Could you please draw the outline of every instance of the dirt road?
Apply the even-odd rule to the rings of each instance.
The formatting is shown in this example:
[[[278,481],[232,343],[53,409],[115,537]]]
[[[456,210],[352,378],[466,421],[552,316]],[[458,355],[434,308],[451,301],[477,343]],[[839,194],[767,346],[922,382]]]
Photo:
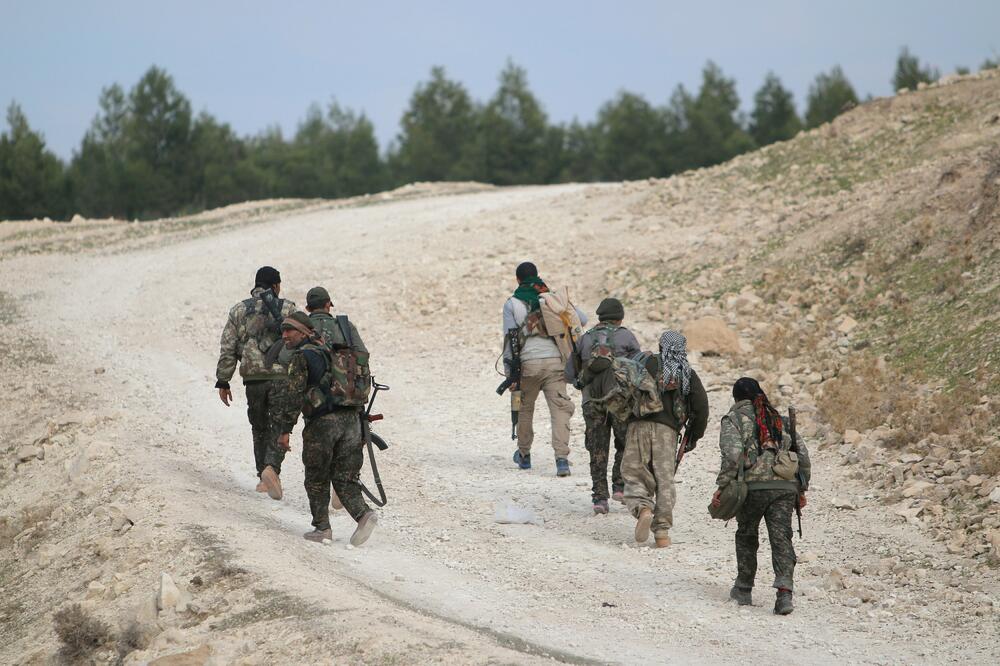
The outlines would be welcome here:
[[[720,359],[695,360],[710,391],[712,414],[708,435],[682,465],[672,548],[660,551],[632,544],[632,519],[618,503],[607,516],[592,516],[581,412],[574,415],[572,477],[556,479],[543,406],[536,420],[535,469],[514,469],[506,400],[493,394],[501,309],[518,260],[533,259],[549,283],[567,284],[591,317],[604,282],[602,258],[630,252],[628,201],[614,186],[512,189],[307,213],[159,247],[102,255],[22,257],[6,264],[32,278],[11,291],[28,302],[31,316],[44,318],[48,346],[66,350],[66,373],[104,405],[124,415],[106,435],[122,458],[118,483],[137,488],[135,501],[160,542],[183,541],[192,530],[209,534],[268,590],[277,590],[322,614],[343,613],[345,634],[357,641],[408,639],[425,631],[455,662],[531,662],[546,656],[569,662],[714,663],[747,659],[785,663],[991,662],[999,656],[996,615],[978,618],[937,592],[966,584],[959,560],[870,501],[853,511],[836,511],[829,501],[836,490],[865,491],[843,476],[833,452],[818,451],[799,555],[795,614],[775,619],[765,538],[754,607],[738,608],[726,598],[734,574],[733,525],[713,524],[706,511],[717,465],[718,420],[728,407],[732,373]],[[356,550],[346,545],[354,523],[342,512],[333,520],[334,543],[322,546],[301,539],[310,522],[302,480],[299,427],[283,473],[286,498],[277,503],[253,492],[255,478],[241,386],[234,384],[236,404],[227,410],[212,390],[218,338],[228,307],[246,296],[255,268],[265,263],[281,269],[283,295],[303,305],[305,290],[319,283],[331,290],[336,310],[351,315],[372,352],[374,375],[393,389],[379,401],[388,418],[377,429],[392,445],[379,459],[390,499],[371,542]],[[266,638],[234,659],[324,660],[323,638],[295,635],[296,618],[270,617]],[[545,526],[494,524],[493,503],[508,500],[541,514]],[[870,598],[852,602],[826,588],[834,567],[862,583]],[[677,227],[670,252],[694,252],[705,229]],[[652,347],[659,324],[628,315],[643,344]],[[887,558],[922,572],[899,584]],[[432,660],[438,650],[399,652],[402,662]],[[200,641],[224,640],[206,628],[190,625]],[[191,644],[181,630],[172,649]],[[995,584],[980,593],[997,599]]]

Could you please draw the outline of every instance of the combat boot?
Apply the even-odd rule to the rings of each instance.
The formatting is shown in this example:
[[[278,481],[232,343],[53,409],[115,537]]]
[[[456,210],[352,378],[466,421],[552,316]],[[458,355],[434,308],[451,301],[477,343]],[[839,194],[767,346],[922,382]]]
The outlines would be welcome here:
[[[273,467],[269,465],[263,471],[261,475],[261,481],[264,485],[267,493],[269,497],[275,500],[280,500],[283,495],[280,479]]]
[[[531,462],[530,453],[523,456],[519,450],[514,452],[513,457],[513,461],[518,465],[520,469],[524,470],[531,469]]]
[[[262,480],[258,482],[258,483],[255,490],[259,493],[266,493],[267,491],[267,486]]]
[[[751,588],[747,588],[739,587],[734,585],[731,589],[730,594],[730,598],[736,600],[739,606],[752,605],[752,599]]]
[[[314,530],[303,534],[303,537],[307,540],[319,543],[321,543],[326,540],[332,541],[332,528],[328,528],[324,530]]]
[[[624,487],[622,486],[612,485],[612,499],[616,501],[625,504],[624,493]]]
[[[568,459],[564,458],[556,458],[555,463],[556,461],[557,475],[559,477],[566,477],[571,475]]]
[[[651,508],[643,507],[638,514],[635,530],[635,540],[639,543],[644,543],[649,539],[651,525],[653,518],[653,514]]]
[[[658,534],[654,534],[655,544],[655,548],[665,548],[670,546],[672,542],[669,536],[666,532],[663,532]]]
[[[608,514],[609,510],[608,501],[605,499],[598,499],[593,501],[593,510],[595,514]]]
[[[368,510],[359,521],[356,529],[350,539],[350,544],[356,547],[361,545],[367,541],[377,524],[377,514],[372,510]]]
[[[774,610],[774,614],[785,615],[791,614],[793,610],[793,606],[792,591],[784,588],[780,588],[777,593]]]

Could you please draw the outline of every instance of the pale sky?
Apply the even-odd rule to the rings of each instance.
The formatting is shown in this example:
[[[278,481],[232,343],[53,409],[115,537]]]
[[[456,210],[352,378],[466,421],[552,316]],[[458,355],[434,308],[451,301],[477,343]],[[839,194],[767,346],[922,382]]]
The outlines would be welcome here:
[[[976,69],[985,58],[1000,56],[1000,0],[881,0],[825,2],[774,0],[708,2],[549,0],[495,2],[451,1],[340,1],[175,0],[155,3],[138,0],[0,0],[0,105],[16,100],[56,154],[69,159],[95,115],[101,88],[117,82],[128,90],[153,63],[167,70],[197,111],[206,110],[244,136],[278,123],[289,136],[313,101],[324,105],[332,99],[371,118],[383,150],[397,133],[399,119],[413,90],[435,64],[445,66],[449,77],[463,82],[475,98],[484,101],[495,92],[497,76],[508,58],[527,69],[530,84],[552,121],[593,120],[598,108],[622,89],[638,93],[657,105],[665,104],[678,82],[696,91],[704,63],[711,58],[735,81],[745,110],[768,70],[776,72],[801,107],[814,75],[839,63],[861,96],[891,94],[890,80],[901,45],[947,74],[960,64]]]

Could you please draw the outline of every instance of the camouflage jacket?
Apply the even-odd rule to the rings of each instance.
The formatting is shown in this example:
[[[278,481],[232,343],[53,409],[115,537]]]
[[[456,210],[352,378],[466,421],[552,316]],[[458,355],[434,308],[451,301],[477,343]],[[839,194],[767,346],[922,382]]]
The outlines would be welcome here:
[[[798,473],[800,481],[788,481],[780,478],[773,471],[777,453],[769,449],[758,452],[755,415],[752,401],[743,400],[736,403],[722,419],[720,434],[721,462],[716,484],[721,488],[737,477],[738,467],[743,461],[745,472],[745,480],[750,490],[770,488],[807,491],[811,474],[811,468],[808,450],[800,435],[797,439],[797,447],[792,449],[791,435],[783,430],[780,451],[794,450],[798,460]]]
[[[281,340],[280,322],[276,322],[263,301],[265,290],[257,286],[251,293],[251,298],[242,301],[231,308],[220,340],[220,353],[216,371],[217,387],[227,389],[239,363],[240,374],[244,382],[275,379],[284,376],[284,369],[277,362],[268,363],[265,356],[274,343]],[[283,300],[281,307],[281,317],[286,317],[297,309],[291,300]]]

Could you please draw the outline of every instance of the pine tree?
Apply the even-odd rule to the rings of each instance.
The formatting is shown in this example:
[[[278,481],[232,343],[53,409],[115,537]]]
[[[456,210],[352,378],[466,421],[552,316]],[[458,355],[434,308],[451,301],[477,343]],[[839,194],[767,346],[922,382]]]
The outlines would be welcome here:
[[[810,88],[807,100],[806,125],[811,128],[832,120],[844,111],[858,104],[858,98],[853,87],[848,80],[840,66],[834,66],[829,73],[822,73],[818,75]]]
[[[787,140],[795,136],[802,128],[802,123],[796,112],[791,92],[783,87],[778,77],[773,73],[768,73],[763,84],[754,96],[754,108],[751,114],[750,131],[751,135],[758,146],[763,146],[779,141]]]
[[[7,110],[8,131],[0,135],[0,220],[65,216],[66,208],[64,166],[54,154],[47,150],[42,135],[32,130],[24,113],[16,102],[12,102]]]

